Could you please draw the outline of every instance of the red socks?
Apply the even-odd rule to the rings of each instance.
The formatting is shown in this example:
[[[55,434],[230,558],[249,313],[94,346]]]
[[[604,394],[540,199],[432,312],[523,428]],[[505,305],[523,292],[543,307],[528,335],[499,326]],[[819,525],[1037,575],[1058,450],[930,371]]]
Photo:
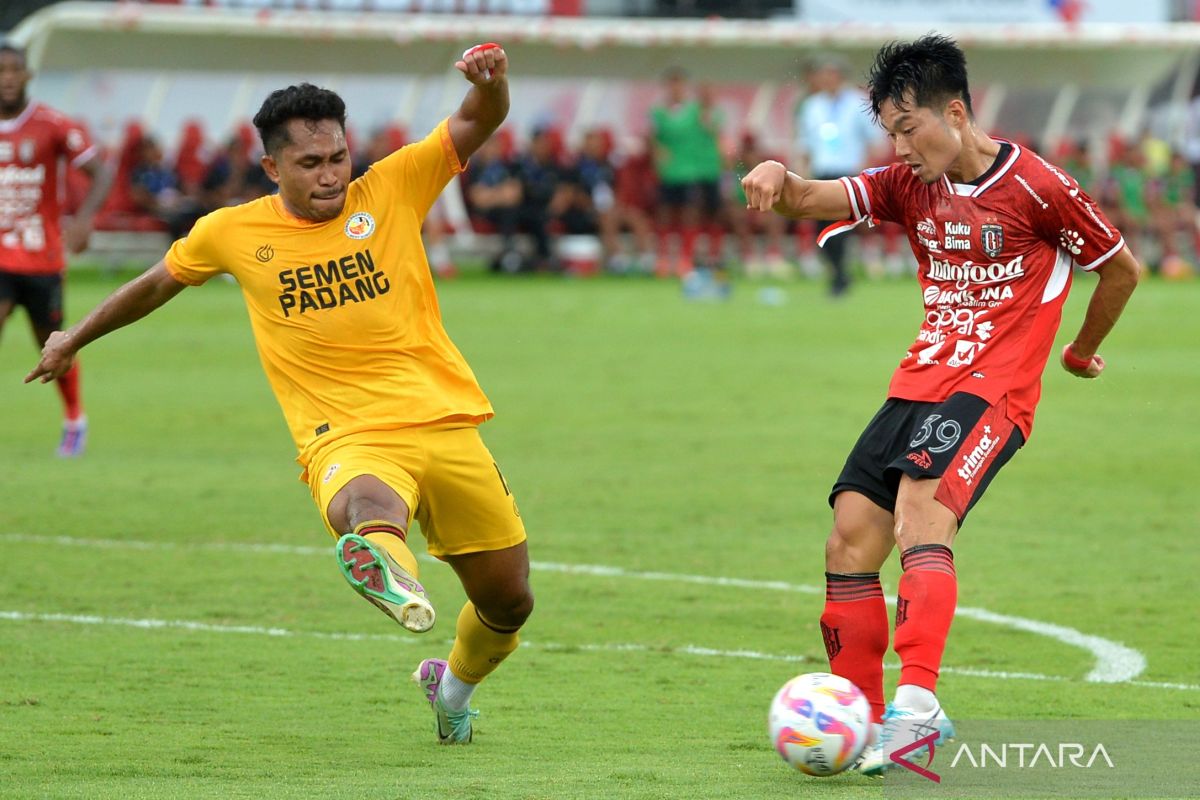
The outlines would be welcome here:
[[[79,385],[80,366],[77,360],[66,373],[56,379],[56,385],[63,401],[65,419],[69,421],[78,420],[82,413]]]
[[[826,572],[827,597],[820,623],[831,671],[850,680],[861,689],[870,703],[873,722],[881,722],[885,707],[883,679],[883,659],[888,647],[888,616],[878,573],[837,574]]]
[[[904,571],[899,583],[895,625],[894,649],[902,662],[899,684],[913,684],[934,693],[946,640],[955,611],[957,599],[957,582],[952,551],[946,545],[917,545],[902,553],[901,562]]]

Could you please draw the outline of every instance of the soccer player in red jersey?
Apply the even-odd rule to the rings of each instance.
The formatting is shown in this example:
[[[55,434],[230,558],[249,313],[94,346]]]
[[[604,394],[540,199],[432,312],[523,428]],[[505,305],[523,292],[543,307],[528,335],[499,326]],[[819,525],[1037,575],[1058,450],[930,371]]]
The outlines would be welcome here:
[[[1106,365],[1096,350],[1115,324],[1137,283],[1141,268],[1117,230],[1075,180],[1028,149],[986,135],[973,116],[964,54],[953,40],[931,34],[913,42],[888,44],[879,51],[869,74],[870,106],[894,146],[897,163],[834,181],[805,180],[774,160],[761,163],[742,180],[749,208],[800,218],[847,220],[821,234],[828,237],[866,220],[889,220],[905,227],[916,262],[926,312],[915,341],[906,350],[891,380],[886,401],[856,443],[830,495],[835,520],[826,547],[827,600],[820,622],[832,671],[856,682],[872,703],[876,739],[858,764],[863,773],[878,774],[897,745],[893,731],[921,725],[947,739],[954,730],[935,697],[936,681],[958,594],[952,546],[962,521],[999,470],[1030,436],[1043,370],[1050,354],[1075,267],[1099,276],[1078,334],[1059,356],[1063,368],[1080,378],[1097,378]],[[903,573],[899,583],[893,645],[902,663],[895,699],[885,712],[882,661],[889,642],[889,624],[878,571],[895,546],[900,550]]]
[[[98,148],[92,145],[85,129],[55,110],[29,99],[26,88],[31,76],[23,49],[0,41],[0,329],[17,306],[25,307],[40,348],[52,333],[62,328],[63,304],[64,242],[74,253],[84,248],[90,233],[92,217],[105,198],[112,179]],[[64,457],[78,456],[83,452],[87,428],[80,395],[78,362],[56,382],[64,404],[64,426],[58,454]],[[63,208],[58,189],[65,162],[90,174],[92,186],[70,225],[59,231]]]

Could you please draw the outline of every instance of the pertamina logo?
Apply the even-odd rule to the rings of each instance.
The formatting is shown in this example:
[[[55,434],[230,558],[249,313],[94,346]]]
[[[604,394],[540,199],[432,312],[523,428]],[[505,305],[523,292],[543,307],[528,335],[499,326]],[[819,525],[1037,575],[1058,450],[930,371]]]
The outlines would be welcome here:
[[[364,239],[370,236],[375,230],[375,222],[372,216],[367,212],[357,212],[349,217],[345,226],[345,233],[350,238],[358,240]]]

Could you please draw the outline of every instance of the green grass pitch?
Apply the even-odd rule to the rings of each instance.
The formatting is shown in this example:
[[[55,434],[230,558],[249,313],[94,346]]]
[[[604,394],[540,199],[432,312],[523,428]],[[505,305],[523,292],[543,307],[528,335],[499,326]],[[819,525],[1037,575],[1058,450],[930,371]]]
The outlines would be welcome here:
[[[476,275],[440,287],[445,322],[497,407],[483,433],[519,499],[529,532],[537,606],[519,651],[477,693],[476,743],[464,749],[437,746],[430,712],[407,677],[421,657],[445,654],[462,594],[448,567],[428,563],[422,576],[442,616],[425,638],[407,636],[346,588],[296,466],[284,424],[260,371],[238,289],[222,281],[188,291],[150,318],[95,344],[83,354],[83,388],[92,429],[89,453],[78,462],[56,460],[59,401],[52,387],[20,385],[35,360],[22,315],[9,320],[0,354],[0,798],[539,798],[833,798],[882,796],[879,784],[850,774],[819,781],[788,770],[767,744],[765,707],[777,687],[794,674],[826,668],[818,629],[823,545],[830,523],[826,494],[851,444],[883,399],[890,372],[917,329],[921,298],[912,282],[862,283],[845,302],[829,303],[818,284],[792,284],[782,306],[756,303],[757,286],[740,283],[728,304],[687,303],[672,284],[637,280],[492,280]],[[955,621],[939,693],[952,716],[976,719],[1196,719],[1200,710],[1197,615],[1196,411],[1200,397],[1200,284],[1144,283],[1103,352],[1110,366],[1100,381],[1083,382],[1050,365],[1033,440],[997,478],[956,542],[961,605],[1117,642],[1147,659],[1138,684],[1088,682],[1098,658],[1084,647],[978,616]],[[68,289],[74,320],[117,285],[116,278],[80,273]],[[1060,346],[1077,327],[1093,281],[1082,278],[1068,304]],[[898,568],[893,558],[883,575],[893,595]]]

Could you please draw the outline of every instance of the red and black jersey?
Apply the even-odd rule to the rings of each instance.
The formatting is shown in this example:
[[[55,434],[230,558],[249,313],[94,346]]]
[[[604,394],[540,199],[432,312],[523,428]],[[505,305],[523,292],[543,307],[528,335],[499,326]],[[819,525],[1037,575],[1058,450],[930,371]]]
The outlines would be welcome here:
[[[1073,266],[1092,271],[1119,253],[1125,244],[1120,233],[1074,179],[1029,150],[1004,142],[995,164],[975,184],[955,184],[946,178],[924,185],[909,168],[900,162],[842,179],[856,222],[869,218],[902,224],[917,260],[925,313],[918,335],[901,360],[889,386],[889,398],[940,402],[956,392],[969,392],[994,404],[1007,397],[1009,417],[1028,438],[1040,392],[1040,381],[1061,317],[1061,310],[1070,287]]]
[[[26,274],[52,274],[62,271],[64,263],[60,224],[62,209],[60,186],[65,162],[77,167],[98,154],[84,128],[60,113],[39,103],[31,102],[14,118],[0,120],[0,270]]]

